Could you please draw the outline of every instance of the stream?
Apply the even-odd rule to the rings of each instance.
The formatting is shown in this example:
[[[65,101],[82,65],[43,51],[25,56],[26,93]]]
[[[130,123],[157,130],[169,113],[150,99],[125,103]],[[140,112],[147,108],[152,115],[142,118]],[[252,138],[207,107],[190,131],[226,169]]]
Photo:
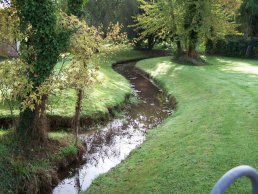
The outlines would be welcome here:
[[[167,99],[162,91],[151,81],[141,74],[138,70],[134,68],[135,62],[116,65],[114,69],[129,80],[133,88],[138,100],[138,102],[125,107],[124,114],[119,118],[115,118],[103,127],[94,132],[80,136],[81,139],[86,142],[87,147],[87,151],[84,156],[84,163],[78,166],[74,167],[74,172],[64,172],[63,179],[53,190],[53,194],[77,194],[81,191],[86,191],[90,186],[94,179],[95,179],[100,175],[107,172],[114,167],[123,161],[130,153],[134,149],[144,142],[146,133],[151,129],[162,123],[167,117],[173,113],[174,107],[172,102]]]

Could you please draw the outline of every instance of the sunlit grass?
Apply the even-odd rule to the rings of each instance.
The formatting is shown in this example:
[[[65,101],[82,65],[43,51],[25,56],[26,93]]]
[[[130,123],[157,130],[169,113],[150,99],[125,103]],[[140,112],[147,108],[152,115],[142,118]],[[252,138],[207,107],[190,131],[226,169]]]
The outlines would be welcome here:
[[[132,91],[129,82],[122,76],[114,71],[112,67],[112,63],[121,60],[133,59],[143,57],[146,55],[139,51],[133,50],[129,48],[115,54],[111,57],[110,61],[101,64],[98,78],[98,82],[92,85],[92,87],[85,91],[85,97],[83,101],[82,111],[82,115],[89,117],[96,115],[106,114],[108,112],[108,108],[116,106],[124,102],[125,96],[130,95]],[[72,117],[75,111],[76,97],[76,93],[74,89],[66,89],[66,90],[50,95],[49,98],[48,114],[57,116]],[[0,117],[10,117],[10,110],[6,104],[0,103]],[[63,63],[62,61],[56,64],[55,70],[58,71],[63,65],[65,66],[69,65],[69,60]],[[16,105],[15,115],[19,115],[18,107]]]
[[[138,67],[149,74],[167,93],[176,97],[178,103],[176,113],[165,121],[162,125],[153,130],[148,134],[147,141],[125,161],[109,173],[98,178],[86,193],[157,193],[204,194],[209,193],[214,185],[221,176],[229,170],[239,165],[250,165],[258,169],[258,90],[258,78],[257,73],[258,61],[223,57],[206,57],[208,65],[202,66],[179,65],[172,61],[170,57],[155,58],[138,62]],[[251,187],[250,182],[243,178],[231,187],[228,193],[251,193]]]
[[[68,137],[69,135],[70,137],[70,133],[63,131],[57,131],[55,132],[49,132],[48,135],[50,139],[55,139],[56,140]]]

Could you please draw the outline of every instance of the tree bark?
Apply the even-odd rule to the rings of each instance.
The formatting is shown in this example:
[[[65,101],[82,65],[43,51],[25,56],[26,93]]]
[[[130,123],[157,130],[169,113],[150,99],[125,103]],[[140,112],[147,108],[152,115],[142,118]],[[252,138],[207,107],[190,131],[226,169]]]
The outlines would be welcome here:
[[[198,34],[195,30],[191,30],[191,31],[189,35],[188,50],[188,54],[187,52],[188,58],[193,59],[198,59],[198,54],[196,50],[197,45],[198,41]]]
[[[47,133],[49,128],[47,120],[46,112],[46,108],[48,97],[48,95],[43,95],[42,98],[41,103],[35,105],[34,115],[34,119],[32,125],[32,136],[33,140],[37,141],[38,142],[44,142],[47,138]]]
[[[24,111],[20,113],[20,115],[19,124],[17,128],[17,132],[20,138],[26,141],[32,141],[36,142],[41,143],[45,142],[47,139],[47,133],[49,128],[47,123],[46,110],[46,106],[48,98],[48,95],[43,95],[40,103],[39,104],[35,103],[35,109],[32,111],[31,109],[27,109]]]
[[[191,59],[198,59],[198,54],[196,50],[196,47],[191,45],[189,45],[188,52],[188,57]]]
[[[182,47],[181,41],[177,40],[179,41],[176,41],[177,48],[176,53],[176,58],[181,58],[179,57],[183,56],[184,53]]]
[[[155,39],[154,35],[149,35],[148,38],[148,50],[152,50],[155,44]]]
[[[80,125],[81,110],[83,95],[83,90],[79,89],[77,92],[77,100],[76,104],[75,113],[73,125],[74,130],[76,138],[75,143],[76,147],[78,143],[78,136]]]

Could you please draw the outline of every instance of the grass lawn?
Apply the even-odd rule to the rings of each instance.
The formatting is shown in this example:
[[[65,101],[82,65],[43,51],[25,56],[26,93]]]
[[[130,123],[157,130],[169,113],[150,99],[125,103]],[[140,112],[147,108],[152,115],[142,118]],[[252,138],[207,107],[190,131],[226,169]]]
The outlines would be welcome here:
[[[178,104],[177,111],[160,126],[150,132],[145,143],[131,154],[128,159],[108,173],[97,179],[86,193],[151,193],[208,194],[219,178],[230,169],[239,165],[250,165],[258,169],[258,61],[220,57],[207,57],[209,65],[203,66],[195,66],[179,65],[171,61],[169,57],[163,57],[139,62],[137,66],[144,71],[150,74],[153,78],[168,94],[176,97]],[[239,193],[243,194],[250,193],[251,187],[247,179],[243,178],[231,187],[228,193]]]
[[[86,96],[84,99],[82,109],[82,115],[89,117],[99,116],[108,113],[108,109],[113,107],[118,106],[124,102],[126,96],[131,94],[132,91],[129,82],[123,77],[112,69],[112,64],[118,61],[146,57],[146,55],[142,52],[134,50],[128,48],[112,56],[110,61],[100,66],[99,76],[98,78],[99,82],[94,84],[94,86],[86,92]],[[68,89],[60,93],[50,96],[49,101],[49,109],[48,114],[56,116],[61,116],[70,117],[74,115],[75,110],[76,96],[76,91],[72,89]],[[6,103],[0,103],[0,117],[6,117],[10,116],[10,112]],[[14,111],[17,116],[19,113],[18,109]],[[56,68],[58,68],[61,63],[58,63]]]

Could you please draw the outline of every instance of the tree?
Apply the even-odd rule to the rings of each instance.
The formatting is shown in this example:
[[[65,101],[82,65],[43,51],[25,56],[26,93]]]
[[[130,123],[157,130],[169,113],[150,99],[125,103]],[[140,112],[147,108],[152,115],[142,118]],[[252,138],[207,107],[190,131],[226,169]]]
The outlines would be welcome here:
[[[242,26],[242,28],[244,32],[246,37],[253,37],[257,34],[258,18],[258,4],[256,0],[243,0],[243,1],[240,8],[240,19]]]
[[[145,12],[136,18],[138,28],[143,28],[142,36],[144,37],[154,33],[156,37],[170,41],[175,42],[177,46],[177,53],[179,58],[182,57],[191,62],[195,63],[199,61],[199,56],[196,50],[198,45],[202,42],[206,41],[209,37],[211,39],[213,38],[222,37],[229,33],[235,33],[236,26],[232,20],[234,13],[232,10],[237,8],[225,9],[227,1],[217,0],[158,0],[150,2],[140,0],[142,8]]]
[[[252,42],[253,38],[257,35],[258,31],[258,5],[256,1],[254,0],[244,0],[240,8],[240,21],[242,25],[241,28],[245,35],[245,38],[250,39],[249,45],[248,46],[246,50],[246,57],[250,57],[252,54],[252,47],[254,46]]]
[[[18,59],[11,59],[9,60],[4,60],[4,61],[0,63],[0,97],[1,103],[6,103],[8,106],[13,120],[13,124],[15,124],[14,117],[14,110],[16,102],[18,102],[21,98],[25,98],[27,93],[31,91],[32,87],[32,83],[30,83],[27,79],[26,74],[29,68],[29,66],[25,64],[24,64]]]
[[[122,24],[123,28],[122,31],[127,33],[129,39],[134,39],[137,35],[133,28],[129,27],[130,26],[135,23],[132,17],[136,16],[139,12],[139,3],[135,0],[89,0],[86,7],[87,8],[88,18],[87,17],[89,25],[99,26],[103,25],[103,29],[104,33],[107,33],[107,30],[111,22],[112,24],[119,22],[118,23]]]
[[[36,93],[39,89],[50,76],[54,67],[58,60],[61,53],[68,47],[70,32],[59,25],[58,22],[56,7],[52,0],[44,0],[40,1],[32,0],[16,0],[16,2],[12,1],[14,4],[17,10],[20,22],[20,29],[22,34],[21,47],[20,54],[21,52],[21,61],[30,66],[30,71],[27,71],[27,78],[32,84],[32,91],[25,96],[31,96],[31,93]],[[42,142],[46,140],[48,127],[46,117],[46,108],[48,97],[48,93],[43,94],[32,98],[31,107],[21,110],[19,123],[17,129],[17,134],[23,139],[33,140],[38,142]]]
[[[71,55],[72,59],[71,63],[66,70],[67,86],[76,89],[77,97],[75,109],[75,113],[73,121],[73,126],[76,136],[76,143],[77,145],[78,133],[80,127],[80,123],[82,103],[85,94],[87,89],[92,86],[93,82],[96,81],[98,67],[99,63],[104,61],[108,54],[109,55],[113,52],[121,48],[126,38],[122,32],[121,34],[121,29],[119,25],[113,25],[108,28],[105,38],[100,30],[94,27],[90,27],[80,16],[82,8],[83,0],[80,0],[75,5],[72,1],[68,1],[68,12],[69,16],[63,13],[63,25],[69,29],[74,32],[71,38],[70,45],[68,51]]]

